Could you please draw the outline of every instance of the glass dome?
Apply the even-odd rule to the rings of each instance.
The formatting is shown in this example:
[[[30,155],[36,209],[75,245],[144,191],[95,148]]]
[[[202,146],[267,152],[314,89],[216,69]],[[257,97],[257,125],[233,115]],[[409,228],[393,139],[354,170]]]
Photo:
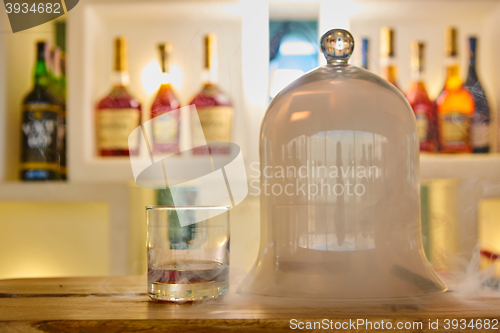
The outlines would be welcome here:
[[[261,178],[261,246],[256,264],[238,289],[239,293],[283,297],[335,299],[363,299],[409,297],[446,291],[446,287],[432,270],[423,251],[420,223],[419,146],[416,123],[413,113],[403,94],[395,87],[369,71],[346,64],[354,48],[353,36],[345,30],[335,29],[326,33],[321,40],[321,47],[328,64],[304,75],[288,86],[272,100],[262,123],[260,143]]]

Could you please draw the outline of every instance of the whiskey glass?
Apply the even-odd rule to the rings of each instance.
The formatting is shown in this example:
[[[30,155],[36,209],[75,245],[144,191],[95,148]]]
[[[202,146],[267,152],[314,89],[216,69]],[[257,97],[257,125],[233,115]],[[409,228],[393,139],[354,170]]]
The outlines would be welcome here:
[[[161,301],[177,303],[206,300],[218,298],[226,294],[229,288],[229,206],[199,207],[146,206],[147,218],[148,294],[153,301]],[[201,221],[192,224],[186,223],[186,221]]]

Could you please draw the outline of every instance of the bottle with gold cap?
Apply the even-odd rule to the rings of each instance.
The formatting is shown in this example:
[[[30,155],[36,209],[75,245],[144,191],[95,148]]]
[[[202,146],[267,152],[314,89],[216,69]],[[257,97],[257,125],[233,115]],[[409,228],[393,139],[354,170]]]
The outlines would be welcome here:
[[[204,138],[194,132],[192,138],[193,154],[204,154],[209,153],[204,146],[208,143],[212,154],[226,154],[230,153],[228,145],[218,143],[231,141],[233,117],[234,112],[231,100],[221,91],[217,85],[218,68],[217,47],[217,38],[215,34],[207,34],[204,39],[204,52],[205,50],[203,78],[204,81],[202,89],[193,99],[189,105],[195,105],[204,134]]]
[[[96,117],[97,151],[98,155],[103,156],[120,156],[137,155],[139,150],[139,136],[136,143],[128,140],[129,134],[141,124],[141,105],[127,90],[128,80],[127,45],[127,41],[125,37],[117,37],[114,43],[115,48],[114,61],[113,86],[111,91],[108,95],[98,102],[96,109]]]
[[[433,153],[437,151],[436,117],[434,104],[430,99],[427,93],[424,82],[424,72],[425,66],[424,59],[425,43],[415,41],[411,43],[411,81],[406,96],[416,116],[417,126],[421,152],[429,152]]]
[[[60,161],[58,155],[57,137],[58,127],[58,118],[62,112],[60,104],[49,88],[50,80],[47,65],[47,44],[44,40],[36,43],[36,60],[34,70],[33,83],[33,87],[23,100],[21,122],[21,143],[20,166],[20,179],[26,181],[35,181],[60,180]]]
[[[447,28],[445,32],[445,49],[447,65],[447,75],[444,88],[437,100],[438,124],[438,128],[440,151],[444,153],[467,153],[472,152],[472,148],[470,140],[470,127],[471,121],[475,113],[475,102],[473,97],[469,91],[464,87],[460,75],[458,61],[457,28]]]
[[[398,88],[397,81],[397,71],[395,54],[394,37],[394,30],[388,27],[384,27],[381,29],[380,40],[380,60],[381,76],[389,82]]]
[[[162,70],[162,83],[158,91],[151,107],[152,128],[153,138],[152,146],[154,153],[177,153],[180,151],[179,147],[180,109],[180,104],[172,87],[171,80],[171,73],[172,53],[173,45],[170,43],[163,43],[158,45],[160,59],[160,63]]]

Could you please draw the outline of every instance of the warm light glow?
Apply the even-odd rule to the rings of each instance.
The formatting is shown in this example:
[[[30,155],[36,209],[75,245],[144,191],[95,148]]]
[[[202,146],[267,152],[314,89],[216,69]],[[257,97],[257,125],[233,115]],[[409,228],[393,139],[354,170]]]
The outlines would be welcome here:
[[[301,111],[299,112],[294,112],[291,116],[290,121],[295,121],[302,120],[308,118],[311,113],[311,111]]]
[[[170,82],[176,89],[180,89],[182,82],[182,72],[179,66],[175,65],[175,64],[171,66],[170,73],[162,73],[161,68],[157,61],[152,61],[144,67],[142,72],[141,79],[143,87],[149,95],[153,94],[159,87],[162,83],[166,83]]]
[[[304,72],[298,69],[278,69],[274,71],[272,76],[271,83],[270,96],[273,98],[283,89],[287,86],[292,82],[301,76]]]
[[[305,42],[286,42],[281,45],[280,50],[281,54],[286,55],[308,55],[314,53],[314,47],[312,44]]]

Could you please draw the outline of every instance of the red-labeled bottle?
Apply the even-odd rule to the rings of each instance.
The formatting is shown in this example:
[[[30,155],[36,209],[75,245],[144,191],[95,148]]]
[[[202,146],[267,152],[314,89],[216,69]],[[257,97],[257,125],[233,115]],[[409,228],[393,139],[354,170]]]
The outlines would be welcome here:
[[[174,154],[180,152],[179,142],[180,120],[180,104],[172,87],[170,74],[171,62],[171,55],[173,47],[171,43],[165,43],[158,46],[163,77],[163,81],[159,89],[151,107],[152,129],[153,138],[152,139],[152,146],[154,154],[161,153],[170,153]]]
[[[113,85],[112,91],[97,104],[95,120],[96,120],[96,134],[97,152],[99,156],[120,156],[137,155],[139,152],[139,136],[134,140],[129,140],[129,134],[141,124],[141,105],[128,91],[126,87],[128,84],[127,41],[124,37],[120,37],[115,40],[115,55]]]
[[[210,34],[205,37],[205,46],[204,81],[202,90],[194,97],[190,104],[195,104],[200,122],[203,129],[204,137],[202,137],[198,131],[192,131],[192,144],[194,154],[206,154],[207,150],[204,146],[206,141],[210,146],[211,154],[229,154],[229,146],[225,144],[217,144],[220,142],[231,142],[232,128],[234,110],[231,100],[221,91],[217,85],[217,72],[218,68],[217,51],[217,42],[215,34]],[[192,113],[191,117],[195,116]]]
[[[434,104],[430,99],[427,93],[423,79],[424,69],[424,56],[425,44],[421,42],[413,42],[411,45],[411,72],[412,78],[406,96],[415,114],[416,119],[421,152],[425,152],[436,153],[438,148],[437,141],[436,115]]]

